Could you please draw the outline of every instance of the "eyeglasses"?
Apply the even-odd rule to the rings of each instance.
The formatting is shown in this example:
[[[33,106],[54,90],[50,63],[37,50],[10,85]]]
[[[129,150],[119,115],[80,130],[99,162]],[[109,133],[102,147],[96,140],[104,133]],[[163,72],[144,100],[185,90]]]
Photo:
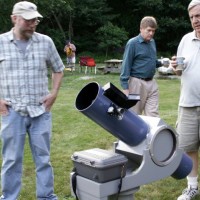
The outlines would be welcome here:
[[[40,22],[41,21],[36,18],[34,19],[27,20],[23,18],[23,20],[24,20],[26,24],[33,24],[38,25]]]
[[[36,20],[35,23],[35,25],[38,25],[40,22],[40,20]]]

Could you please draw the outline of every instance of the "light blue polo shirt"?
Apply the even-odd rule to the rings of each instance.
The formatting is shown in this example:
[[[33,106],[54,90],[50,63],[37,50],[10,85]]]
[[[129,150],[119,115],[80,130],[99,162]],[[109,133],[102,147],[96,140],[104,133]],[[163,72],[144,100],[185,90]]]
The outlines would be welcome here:
[[[177,56],[181,56],[185,57],[185,69],[182,73],[181,80],[181,91],[179,103],[179,106],[187,107],[191,107],[200,106],[200,77],[200,39],[195,36],[195,31],[192,32],[184,35],[178,47]]]

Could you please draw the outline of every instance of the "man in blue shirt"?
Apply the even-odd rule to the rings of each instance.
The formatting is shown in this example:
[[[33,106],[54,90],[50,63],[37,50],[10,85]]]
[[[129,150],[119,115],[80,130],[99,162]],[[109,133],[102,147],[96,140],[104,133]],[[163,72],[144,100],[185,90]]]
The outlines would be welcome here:
[[[143,114],[148,116],[159,117],[158,108],[159,94],[158,90],[158,86],[156,82],[153,78],[156,71],[156,68],[161,66],[161,63],[157,61],[157,55],[155,42],[153,37],[157,28],[157,23],[155,18],[150,16],[146,16],[141,20],[140,25],[140,33],[137,37],[132,38],[127,42],[123,58],[122,69],[120,77],[120,80],[123,91],[127,96],[130,94],[140,94],[140,100],[132,109],[138,114]]]

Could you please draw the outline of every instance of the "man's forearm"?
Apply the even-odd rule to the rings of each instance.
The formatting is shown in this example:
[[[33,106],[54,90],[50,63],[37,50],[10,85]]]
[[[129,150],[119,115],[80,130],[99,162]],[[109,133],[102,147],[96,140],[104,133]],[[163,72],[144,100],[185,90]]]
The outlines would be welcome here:
[[[58,92],[60,88],[63,76],[63,72],[56,72],[58,73],[53,73],[52,76],[52,88],[51,93],[57,96]]]

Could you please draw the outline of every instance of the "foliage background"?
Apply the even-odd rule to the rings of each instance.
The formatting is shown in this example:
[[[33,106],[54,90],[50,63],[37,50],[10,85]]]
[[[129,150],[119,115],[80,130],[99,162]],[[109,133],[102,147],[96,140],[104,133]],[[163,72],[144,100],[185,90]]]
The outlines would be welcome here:
[[[70,0],[30,0],[38,6],[38,10],[44,17],[38,27],[38,32],[44,33],[52,37],[60,53],[64,55],[63,48],[66,39],[71,39],[77,47],[77,53],[81,54],[85,52],[89,52],[102,53],[106,56],[113,53],[121,53],[128,39],[138,34],[139,32],[139,24],[142,17],[149,15],[154,16],[157,20],[159,26],[155,36],[158,52],[162,53],[163,57],[166,54],[175,54],[179,41],[184,34],[192,30],[190,24],[187,9],[190,0],[122,0]],[[14,3],[18,2],[20,0],[0,0],[0,33],[8,31],[12,26],[10,19],[10,17]],[[115,34],[113,38],[112,32]],[[111,36],[113,40],[109,40]]]

